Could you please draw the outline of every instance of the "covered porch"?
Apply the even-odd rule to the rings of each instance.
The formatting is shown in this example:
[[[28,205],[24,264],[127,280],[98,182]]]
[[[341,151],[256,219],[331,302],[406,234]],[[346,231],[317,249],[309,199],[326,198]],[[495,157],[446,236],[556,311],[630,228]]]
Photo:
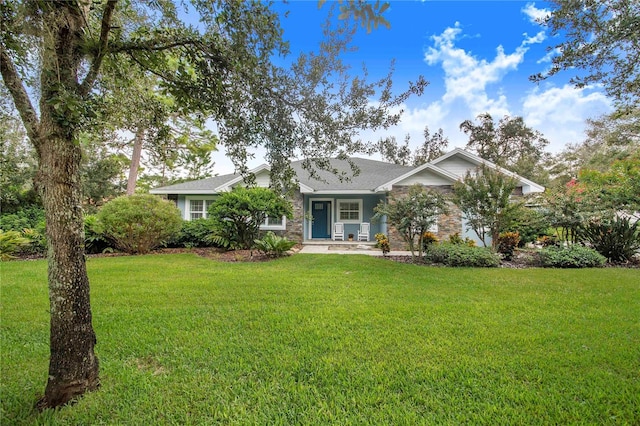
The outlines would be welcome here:
[[[303,226],[303,244],[339,245],[345,247],[355,247],[359,244],[375,245],[375,233],[387,233],[387,226],[385,221],[373,221],[374,209],[377,203],[386,201],[386,193],[377,194],[352,193],[354,194],[303,194],[304,221]],[[359,231],[364,229],[368,223],[368,233],[365,228],[365,235],[358,239]],[[343,237],[337,234],[341,229],[343,233]],[[336,223],[343,224],[336,227]]]

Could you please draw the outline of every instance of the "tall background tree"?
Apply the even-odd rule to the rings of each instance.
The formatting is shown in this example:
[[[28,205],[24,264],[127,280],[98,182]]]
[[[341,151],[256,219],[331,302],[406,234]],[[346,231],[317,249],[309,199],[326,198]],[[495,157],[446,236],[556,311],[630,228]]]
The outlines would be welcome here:
[[[478,153],[479,156],[524,177],[544,184],[547,180],[541,163],[546,157],[545,148],[549,143],[540,132],[527,126],[522,117],[513,117],[505,116],[495,123],[493,117],[488,113],[484,113],[477,116],[477,125],[470,120],[466,120],[460,124],[460,129],[470,137],[466,147]]]
[[[37,164],[33,150],[29,143],[19,118],[14,115],[7,104],[8,98],[4,90],[0,90],[0,96],[2,100],[0,104],[0,206],[2,213],[13,213],[26,206],[40,203],[33,187],[33,179],[36,170]]]
[[[364,77],[352,78],[338,57],[348,49],[353,31],[347,22],[338,29],[327,28],[327,39],[317,54],[302,55],[289,71],[273,66],[272,57],[287,53],[277,15],[263,2],[251,1],[133,2],[75,0],[71,1],[7,1],[0,3],[3,28],[0,38],[0,73],[38,158],[38,170],[35,182],[44,206],[47,224],[50,318],[50,361],[46,392],[37,405],[41,408],[55,407],[99,386],[99,368],[95,352],[96,336],[93,329],[88,280],[84,256],[81,165],[82,159],[81,137],[102,115],[109,86],[102,84],[107,77],[124,78],[113,71],[134,69],[158,77],[157,89],[172,98],[179,114],[199,113],[216,121],[220,139],[240,171],[246,171],[247,146],[264,146],[276,181],[289,182],[286,164],[292,152],[317,159],[315,166],[328,167],[322,158],[342,156],[364,148],[364,142],[353,137],[363,130],[383,128],[398,123],[401,114],[389,112],[412,94],[420,94],[427,83],[420,78],[398,97],[393,95],[391,76],[369,84]],[[198,27],[180,20],[183,5],[191,17],[200,16]],[[315,162],[309,157],[304,165],[311,169]],[[378,94],[378,102],[369,102]]]
[[[568,145],[558,154],[554,157],[550,171],[551,178],[550,187],[561,187],[573,179],[577,178],[581,169],[586,169],[603,172],[607,171],[615,161],[624,160],[632,156],[640,150],[640,109],[636,108],[628,110],[626,114],[613,113],[596,118],[587,120],[586,136],[583,142]]]
[[[423,132],[424,138],[424,142],[412,151],[410,147],[410,135],[405,136],[404,145],[399,145],[395,137],[381,138],[373,147],[370,154],[380,154],[384,161],[390,162],[396,164],[410,166],[418,166],[431,161],[444,154],[449,142],[447,137],[445,137],[441,128],[432,134],[426,125]]]

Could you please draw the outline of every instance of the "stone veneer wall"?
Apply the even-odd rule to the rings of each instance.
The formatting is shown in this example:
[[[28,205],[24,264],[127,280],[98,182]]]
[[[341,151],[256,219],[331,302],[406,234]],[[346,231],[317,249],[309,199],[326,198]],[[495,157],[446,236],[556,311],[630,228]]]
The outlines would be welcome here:
[[[293,207],[293,218],[287,220],[285,236],[291,240],[301,243],[303,242],[304,205],[303,196],[299,190],[296,190],[291,200]]]
[[[448,202],[449,213],[446,215],[440,215],[438,219],[438,229],[437,236],[442,241],[448,239],[450,235],[457,233],[462,234],[462,216],[460,210],[452,203]],[[409,248],[398,231],[389,223],[387,229],[391,250],[405,250]],[[410,186],[396,186],[394,185],[389,195],[395,198],[400,198],[407,195],[409,190]],[[452,186],[448,185],[438,186],[433,186],[425,185],[425,189],[433,189],[447,195],[452,193]]]

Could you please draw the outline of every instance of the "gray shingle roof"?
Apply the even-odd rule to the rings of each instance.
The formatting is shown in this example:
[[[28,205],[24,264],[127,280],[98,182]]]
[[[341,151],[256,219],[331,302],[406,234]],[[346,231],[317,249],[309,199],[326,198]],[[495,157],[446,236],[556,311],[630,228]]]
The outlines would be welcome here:
[[[345,178],[340,181],[340,177],[328,171],[318,170],[317,174],[322,179],[311,178],[309,172],[302,168],[302,161],[294,161],[291,165],[295,172],[300,183],[317,191],[372,191],[379,186],[413,169],[412,167],[404,166],[373,160],[358,158],[351,158],[352,163],[359,169],[358,175],[354,176],[349,162],[345,160],[330,159],[330,166],[341,172],[345,172]],[[186,193],[193,191],[200,193],[213,190],[239,177],[239,174],[228,174],[210,178],[182,183],[153,189],[152,193]]]
[[[159,191],[162,193],[169,193],[174,190],[178,193],[183,193],[187,191],[204,191],[208,190],[212,191],[219,186],[240,176],[236,174],[227,174],[199,180],[190,181],[172,185],[156,188],[151,191],[152,193]]]
[[[328,171],[317,171],[321,181],[310,177],[308,171],[302,168],[302,161],[297,161],[292,163],[292,167],[295,171],[298,179],[300,183],[317,191],[339,191],[352,190],[371,191],[383,184],[410,171],[414,167],[403,166],[374,160],[358,158],[351,158],[352,163],[359,169],[358,175],[354,176],[350,164],[345,160],[329,159],[331,166],[341,172],[345,172],[347,179],[340,180],[340,177]]]

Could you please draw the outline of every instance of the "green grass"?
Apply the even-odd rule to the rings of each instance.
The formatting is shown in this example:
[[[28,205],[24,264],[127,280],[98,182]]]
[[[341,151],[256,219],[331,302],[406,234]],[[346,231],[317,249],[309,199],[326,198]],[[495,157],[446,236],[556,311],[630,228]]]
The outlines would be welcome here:
[[[84,397],[75,405],[39,414],[32,407],[45,388],[48,360],[48,327],[45,261],[1,263],[1,424],[12,424],[298,424],[640,424],[640,271],[620,269],[568,270],[455,269],[422,267],[363,256],[300,255],[267,263],[225,264],[187,254],[89,259],[88,265],[92,288],[92,302],[103,388]]]

